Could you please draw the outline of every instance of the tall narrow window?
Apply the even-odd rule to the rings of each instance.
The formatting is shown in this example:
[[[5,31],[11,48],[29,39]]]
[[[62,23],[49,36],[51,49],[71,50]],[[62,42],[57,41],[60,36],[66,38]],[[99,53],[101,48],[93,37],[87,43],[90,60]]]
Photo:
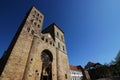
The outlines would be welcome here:
[[[58,41],[58,48],[60,48],[60,43]]]
[[[33,12],[36,14],[36,11]]]
[[[32,18],[31,22],[33,23],[34,20]]]
[[[42,18],[42,16],[39,17]]]
[[[32,29],[31,34],[34,35],[34,31]]]
[[[39,16],[39,13],[36,15]]]
[[[36,19],[37,20],[38,20],[37,16]]]
[[[50,46],[52,43],[52,41],[50,41]]]
[[[41,39],[44,40],[44,36],[42,36]]]
[[[48,39],[46,39],[46,42],[48,42]]]
[[[65,79],[67,79],[67,74],[65,74]]]
[[[63,52],[65,49],[63,45],[63,47]]]
[[[63,42],[63,35],[61,35],[61,39]]]
[[[32,16],[35,17],[35,15]]]
[[[41,20],[38,21],[41,23]]]
[[[40,28],[40,25],[38,23],[38,28]]]
[[[28,33],[30,30],[29,26],[27,29]]]
[[[57,31],[57,37],[59,37],[59,33]]]
[[[38,70],[34,71],[37,72],[38,72]]]
[[[35,23],[34,21],[34,25],[37,25],[36,21]]]

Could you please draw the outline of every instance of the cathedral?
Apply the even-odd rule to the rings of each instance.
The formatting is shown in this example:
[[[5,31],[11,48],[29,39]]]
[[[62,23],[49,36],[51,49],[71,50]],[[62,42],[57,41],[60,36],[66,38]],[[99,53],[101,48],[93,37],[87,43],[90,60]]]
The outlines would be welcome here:
[[[0,80],[71,80],[70,78],[70,74],[68,58],[66,48],[65,40],[64,36],[64,32],[54,23],[53,23],[46,28],[47,29],[42,30],[42,26],[44,18],[44,15],[37,9],[33,6],[28,12],[25,17],[23,21],[15,35],[11,43],[8,48],[4,53],[1,59],[0,60]]]

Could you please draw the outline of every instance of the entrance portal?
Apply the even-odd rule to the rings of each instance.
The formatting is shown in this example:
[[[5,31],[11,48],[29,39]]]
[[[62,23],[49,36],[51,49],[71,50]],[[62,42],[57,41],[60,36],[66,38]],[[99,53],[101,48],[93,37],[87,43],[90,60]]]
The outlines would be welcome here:
[[[42,80],[52,80],[52,62],[53,58],[51,52],[47,50],[44,50],[41,55],[42,65],[41,79]]]

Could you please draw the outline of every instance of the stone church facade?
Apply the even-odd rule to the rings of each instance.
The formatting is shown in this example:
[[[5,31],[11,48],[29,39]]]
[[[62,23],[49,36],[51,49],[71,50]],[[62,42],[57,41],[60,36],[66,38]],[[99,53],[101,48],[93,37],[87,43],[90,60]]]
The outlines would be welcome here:
[[[26,16],[18,30],[13,39],[10,45],[3,55],[3,56],[0,60],[0,80],[71,80],[70,77],[70,72],[69,67],[68,58],[66,50],[66,46],[64,36],[64,32],[54,23],[50,25],[45,29],[42,32],[42,27],[44,16],[39,10],[34,7],[32,7]]]

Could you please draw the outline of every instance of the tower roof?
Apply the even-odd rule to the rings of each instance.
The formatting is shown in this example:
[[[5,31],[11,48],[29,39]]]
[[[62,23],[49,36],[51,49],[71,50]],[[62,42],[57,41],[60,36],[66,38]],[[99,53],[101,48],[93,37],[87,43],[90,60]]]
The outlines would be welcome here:
[[[58,26],[56,23],[53,23],[51,24],[46,28],[41,32],[43,32],[49,28],[54,26],[54,25],[63,33],[64,33],[62,29],[59,27]]]

